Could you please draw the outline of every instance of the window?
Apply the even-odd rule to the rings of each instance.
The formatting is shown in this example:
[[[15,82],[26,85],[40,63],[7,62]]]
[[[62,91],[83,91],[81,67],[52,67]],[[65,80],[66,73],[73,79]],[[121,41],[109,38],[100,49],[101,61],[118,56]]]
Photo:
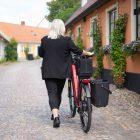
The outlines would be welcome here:
[[[78,26],[77,29],[77,37],[80,35],[81,31],[81,26]]]
[[[109,45],[110,43],[110,38],[111,34],[115,27],[115,20],[117,19],[118,13],[118,9],[117,4],[115,4],[111,6],[106,9],[106,45]]]
[[[77,26],[76,29],[76,36],[75,34],[76,40],[81,34],[81,24]]]
[[[109,36],[111,36],[111,34],[115,27],[115,21],[117,17],[117,9],[116,8],[110,11],[109,12]]]
[[[136,7],[137,11],[136,18],[136,37],[137,39],[140,38],[140,0],[136,0]]]
[[[97,27],[97,18],[93,18],[91,21],[91,25],[90,29],[91,27],[90,40],[90,48],[94,46],[94,40],[93,33],[96,31]]]

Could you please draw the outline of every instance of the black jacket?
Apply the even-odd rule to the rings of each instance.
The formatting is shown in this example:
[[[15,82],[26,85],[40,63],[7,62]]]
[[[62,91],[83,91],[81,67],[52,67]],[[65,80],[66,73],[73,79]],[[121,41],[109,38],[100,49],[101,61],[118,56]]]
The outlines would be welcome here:
[[[53,78],[64,79],[68,77],[70,73],[71,56],[70,54],[71,50],[72,52],[80,55],[82,54],[82,50],[81,50],[77,47],[75,45],[71,38],[69,37],[60,36],[60,38],[55,39],[51,39],[46,36],[41,39],[41,45],[38,50],[39,56],[43,58],[41,70],[42,70],[42,79],[49,78]]]

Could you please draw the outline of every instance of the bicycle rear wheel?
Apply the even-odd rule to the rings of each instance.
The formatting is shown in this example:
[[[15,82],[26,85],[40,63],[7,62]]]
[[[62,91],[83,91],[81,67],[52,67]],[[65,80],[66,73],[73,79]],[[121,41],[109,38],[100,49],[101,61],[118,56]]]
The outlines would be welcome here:
[[[87,94],[88,93],[85,93],[90,91],[86,91],[86,90],[82,88],[81,98],[80,105],[80,118],[83,131],[86,133],[90,130],[91,124],[92,115],[92,111],[91,98],[86,96]]]
[[[71,117],[74,117],[76,114],[76,106],[74,101],[73,88],[71,80],[68,80],[68,93],[69,101],[70,109],[70,113]]]

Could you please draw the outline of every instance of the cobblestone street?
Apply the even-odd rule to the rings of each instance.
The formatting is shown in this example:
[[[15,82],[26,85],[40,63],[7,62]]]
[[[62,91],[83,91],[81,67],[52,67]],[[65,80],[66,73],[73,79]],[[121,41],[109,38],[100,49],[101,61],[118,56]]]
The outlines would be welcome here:
[[[17,62],[12,64],[4,65],[0,65],[0,140],[140,140],[140,95],[132,93],[127,93],[126,89],[121,90],[113,89],[113,93],[110,97],[110,101],[108,107],[104,108],[97,108],[93,107],[92,124],[90,132],[86,134],[81,130],[80,125],[80,121],[78,113],[75,118],[68,118],[69,112],[69,107],[67,95],[67,84],[63,91],[63,98],[60,112],[61,114],[61,127],[55,130],[52,126],[52,122],[50,119],[51,114],[48,103],[48,99],[47,92],[44,81],[41,78],[40,68],[41,64],[41,60],[34,60],[36,61],[21,62]]]

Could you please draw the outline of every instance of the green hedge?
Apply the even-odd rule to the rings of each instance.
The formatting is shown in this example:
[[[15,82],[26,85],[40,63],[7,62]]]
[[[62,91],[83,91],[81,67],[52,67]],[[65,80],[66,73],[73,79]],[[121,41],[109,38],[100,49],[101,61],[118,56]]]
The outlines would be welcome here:
[[[17,55],[18,57],[17,52],[17,41],[16,43],[15,39],[11,39],[10,41],[5,48],[5,55],[6,61],[16,61],[17,59]]]

